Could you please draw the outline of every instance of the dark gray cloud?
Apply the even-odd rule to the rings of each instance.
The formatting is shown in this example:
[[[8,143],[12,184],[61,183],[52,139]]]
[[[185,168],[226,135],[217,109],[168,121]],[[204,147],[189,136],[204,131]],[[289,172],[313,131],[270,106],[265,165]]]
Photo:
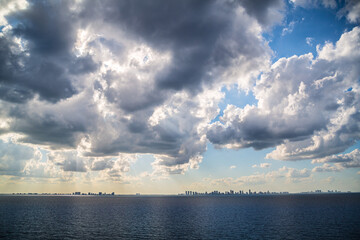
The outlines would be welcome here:
[[[29,50],[34,54],[49,56],[68,54],[68,53],[72,46],[72,44],[75,39],[73,23],[75,19],[70,12],[68,6],[68,1],[48,3],[41,1],[31,1],[29,8],[24,10],[15,12],[8,16],[7,16],[9,23],[14,22],[12,31],[14,35],[23,37],[29,41]]]
[[[244,22],[236,22],[236,7],[232,4],[226,2],[208,1],[153,1],[146,3],[142,1],[107,1],[105,2],[91,2],[83,9],[82,16],[87,17],[91,20],[95,16],[103,20],[108,24],[116,25],[127,32],[129,36],[144,42],[152,47],[161,51],[170,51],[173,57],[170,65],[156,76],[156,86],[157,90],[165,89],[178,91],[183,89],[195,93],[202,90],[202,84],[210,84],[215,80],[209,73],[212,69],[221,65],[225,67],[229,66],[231,61],[243,55],[252,58],[260,55],[259,40],[251,34],[246,34],[248,25]],[[259,11],[267,12],[267,8],[275,4],[258,4],[255,10],[254,4],[249,7],[258,16],[262,15]],[[232,40],[233,47],[229,50],[228,41]]]
[[[3,109],[3,114],[11,119],[7,132],[13,132],[21,134],[20,141],[28,143],[39,144],[52,149],[63,148],[75,148],[85,133],[86,133],[93,129],[98,117],[93,104],[89,99],[90,96],[84,92],[71,101],[63,101],[56,104],[33,100],[25,104],[18,104],[14,105],[4,102],[0,105]]]
[[[139,1],[106,1],[86,2],[78,7],[78,11],[70,11],[68,1],[47,3],[39,1],[30,2],[29,8],[7,15],[8,20],[13,26],[10,35],[22,38],[26,43],[26,50],[14,55],[9,49],[9,43],[1,42],[1,48],[4,53],[0,62],[8,61],[14,59],[11,64],[3,69],[2,86],[3,98],[9,101],[24,101],[30,98],[35,94],[39,94],[41,98],[53,102],[70,97],[78,92],[73,83],[77,80],[73,75],[92,72],[96,69],[96,65],[90,56],[83,58],[76,58],[71,51],[75,40],[77,27],[83,27],[97,21],[102,20],[126,31],[129,36],[140,39],[156,49],[171,51],[173,56],[172,64],[158,74],[154,91],[163,89],[176,90],[186,89],[191,92],[196,92],[202,89],[202,83],[210,84],[214,79],[208,73],[221,62],[225,68],[234,59],[242,55],[249,57],[259,55],[258,45],[259,40],[246,34],[238,35],[233,35],[234,28],[243,28],[247,25],[243,23],[239,24],[235,23],[235,13],[233,5],[227,2],[205,1],[153,1],[146,3]],[[158,104],[167,97],[160,94],[145,92],[143,97],[146,101],[135,102],[123,101],[121,105],[130,111],[135,110],[152,102]],[[277,5],[272,3],[260,4],[255,8],[253,4],[243,2],[247,7],[258,16],[270,6]],[[228,38],[233,38],[239,46],[228,50],[226,44]],[[102,37],[102,41],[114,47],[114,42]],[[110,101],[114,94],[108,93]],[[246,53],[242,46],[246,46]]]
[[[160,104],[165,100],[169,93],[157,88],[152,81],[142,81],[134,74],[130,72],[129,74],[121,74],[110,72],[108,72],[104,77],[109,85],[116,83],[118,87],[110,88],[105,90],[100,87],[99,88],[105,95],[108,101],[115,104],[119,108],[127,112],[134,112],[140,110],[145,110],[156,106]]]
[[[31,98],[36,94],[39,94],[40,98],[48,101],[55,102],[70,97],[78,92],[73,83],[76,79],[76,75],[92,72],[96,69],[96,65],[92,60],[90,56],[81,58],[77,58],[72,52],[72,49],[76,36],[77,17],[70,12],[67,1],[59,2],[50,2],[34,1],[29,4],[29,8],[11,13],[5,17],[13,28],[6,31],[0,39],[0,49],[1,53],[0,58],[1,67],[0,84],[1,98],[8,101],[15,102],[23,102]],[[21,39],[21,42],[16,43],[14,38]]]
[[[113,168],[114,164],[114,161],[106,159],[99,159],[101,160],[96,160],[92,162],[91,169],[93,171],[100,171],[105,169],[109,169]]]
[[[166,50],[171,50],[173,53],[173,60],[171,66],[162,71],[157,78],[157,88],[180,90],[184,88],[191,90],[197,90],[206,76],[206,69],[208,69],[213,49],[218,38],[229,28],[229,24],[234,13],[227,9],[216,8],[215,1],[153,1],[146,3],[139,1],[109,1],[104,4],[101,2],[100,6],[94,6],[97,14],[101,14],[105,21],[114,24],[120,24],[120,26],[157,49]]]
[[[240,0],[239,3],[240,4],[245,7],[245,8],[249,14],[255,16],[255,17],[261,24],[266,26],[270,26],[276,22],[277,22],[281,21],[282,17],[281,13],[284,9],[284,1],[280,0]]]
[[[47,155],[49,161],[60,167],[63,171],[68,172],[86,172],[87,170],[85,159],[77,156],[77,153],[73,151],[69,151],[65,152],[51,152],[51,153]]]

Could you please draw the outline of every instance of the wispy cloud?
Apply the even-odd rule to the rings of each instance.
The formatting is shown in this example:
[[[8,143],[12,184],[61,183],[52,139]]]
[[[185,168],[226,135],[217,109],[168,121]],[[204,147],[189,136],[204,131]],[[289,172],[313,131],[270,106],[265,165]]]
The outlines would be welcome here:
[[[256,168],[268,168],[272,165],[269,163],[262,163],[258,165],[254,165],[251,167]]]
[[[306,40],[306,44],[310,46],[314,45],[313,44],[314,38],[310,37],[307,37]]]
[[[229,177],[223,178],[205,178],[200,182],[196,183],[192,186],[197,188],[210,187],[216,188],[221,187],[221,188],[226,187],[224,188],[231,187],[238,187],[262,184],[277,181],[277,180],[295,182],[308,181],[312,178],[311,170],[307,169],[302,169],[300,170],[292,168],[282,167],[280,169],[266,173],[243,176],[236,178]],[[204,181],[208,184],[203,184]]]
[[[283,28],[282,32],[282,36],[284,36],[288,34],[291,34],[293,31],[296,23],[295,21],[291,21],[287,26]]]

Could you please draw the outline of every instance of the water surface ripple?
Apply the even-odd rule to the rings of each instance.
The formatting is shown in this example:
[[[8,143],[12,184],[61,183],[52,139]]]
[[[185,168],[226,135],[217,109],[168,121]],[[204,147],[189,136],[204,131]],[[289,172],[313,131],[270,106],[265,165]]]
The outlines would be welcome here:
[[[149,196],[131,197],[117,196],[113,197],[87,196],[0,196],[0,238],[13,239],[360,239],[360,194],[320,194],[318,195],[284,195],[262,196],[229,196],[215,197]]]

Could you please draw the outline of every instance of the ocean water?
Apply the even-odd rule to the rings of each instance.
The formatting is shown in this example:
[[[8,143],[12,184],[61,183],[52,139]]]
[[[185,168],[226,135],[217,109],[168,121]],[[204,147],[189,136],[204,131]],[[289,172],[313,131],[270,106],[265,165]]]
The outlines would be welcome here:
[[[289,195],[255,196],[220,196],[216,197],[154,196],[127,197],[121,196],[108,197],[96,196],[0,196],[0,238],[11,239],[360,239],[360,194],[347,194]]]

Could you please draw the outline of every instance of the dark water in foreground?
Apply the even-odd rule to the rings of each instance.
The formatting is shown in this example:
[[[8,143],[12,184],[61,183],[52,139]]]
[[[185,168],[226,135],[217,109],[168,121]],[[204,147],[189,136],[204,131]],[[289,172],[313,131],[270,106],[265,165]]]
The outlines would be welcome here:
[[[325,194],[323,195],[250,196],[198,197],[178,197],[174,196],[156,197],[119,197],[81,196],[77,197],[67,196],[0,196],[0,238],[4,237],[10,239],[89,239],[93,238],[118,239],[360,239],[360,194]]]

